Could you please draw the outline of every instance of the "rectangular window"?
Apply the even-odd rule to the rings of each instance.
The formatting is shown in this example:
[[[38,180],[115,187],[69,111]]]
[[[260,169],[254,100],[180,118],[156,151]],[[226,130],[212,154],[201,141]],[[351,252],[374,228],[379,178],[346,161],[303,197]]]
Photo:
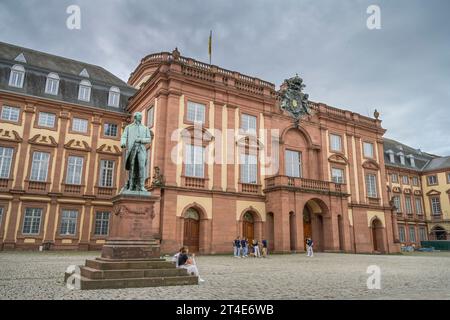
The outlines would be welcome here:
[[[2,105],[1,118],[3,120],[14,122],[18,122],[20,113],[20,108],[16,107],[8,106],[4,105],[3,107]]]
[[[409,183],[409,177],[407,176],[402,176],[402,183],[406,185],[410,184]]]
[[[115,162],[112,160],[101,160],[100,173],[100,186],[103,187],[113,187],[113,183],[114,169]]]
[[[367,174],[366,176],[366,180],[367,196],[373,198],[377,198],[376,178],[376,176],[372,174]]]
[[[152,128],[154,124],[154,108],[153,106],[147,110],[147,126],[150,128]]]
[[[409,226],[409,236],[410,242],[416,242],[416,238],[415,229],[413,226]]]
[[[75,235],[76,231],[78,212],[79,211],[73,210],[63,210],[62,213],[61,218],[60,235]]]
[[[302,173],[301,166],[302,168],[301,159],[301,153],[296,151],[289,150],[285,150],[285,170],[286,176],[293,177],[301,177]]]
[[[427,240],[427,236],[425,227],[420,227],[419,230],[419,237],[420,241],[425,241]]]
[[[87,133],[88,129],[88,120],[84,119],[77,118],[73,118],[72,123],[72,131],[84,133]]]
[[[109,221],[110,213],[108,212],[96,212],[94,234],[97,235],[108,235],[109,227]]]
[[[257,126],[257,117],[245,114],[242,114],[241,117],[241,129],[246,133],[256,134]]]
[[[344,170],[336,168],[332,168],[331,171],[332,181],[336,183],[340,183],[340,184],[344,183]]]
[[[31,173],[30,180],[43,182],[47,181],[48,168],[50,155],[49,153],[41,152],[33,152],[32,163]]]
[[[1,147],[0,148],[0,178],[7,179],[9,178],[13,154],[13,148]]]
[[[191,177],[204,178],[204,150],[203,146],[190,145],[186,145],[185,164],[185,176]]]
[[[204,124],[205,122],[205,112],[206,106],[202,104],[192,102],[188,101],[187,108],[187,120],[196,123]]]
[[[89,102],[90,100],[91,88],[90,86],[80,85],[79,88],[79,93],[78,98],[79,100]]]
[[[402,211],[400,197],[398,196],[394,196],[393,199],[394,205],[396,208],[396,212],[398,213]]]
[[[14,87],[21,88],[23,87],[24,77],[24,71],[12,69],[10,74],[9,85],[9,86]]]
[[[398,183],[398,175],[396,174],[391,174],[391,179],[392,183]]]
[[[436,185],[438,183],[437,180],[437,176],[435,175],[429,175],[431,176],[427,176],[427,180],[429,185]]]
[[[406,227],[402,226],[397,227],[399,228],[399,238],[400,242],[404,243],[405,242],[406,242],[405,228]]]
[[[40,233],[41,220],[42,216],[42,209],[38,208],[26,208],[24,218],[22,232],[22,234],[32,234],[36,235]]]
[[[431,198],[432,214],[435,215],[440,215],[441,213],[441,209],[440,198],[438,197],[433,197]]]
[[[67,173],[66,180],[66,184],[79,185],[81,184],[81,180],[83,167],[83,157],[71,156],[68,157]]]
[[[364,142],[363,145],[364,157],[373,158],[374,158],[374,147],[372,143]]]
[[[104,126],[104,134],[105,136],[116,137],[118,132],[118,128],[117,124],[107,123],[105,123]]]
[[[341,136],[332,134],[330,134],[330,142],[331,150],[334,151],[342,151],[342,140]]]
[[[45,92],[46,94],[57,95],[58,91],[59,84],[59,80],[55,78],[47,77]]]
[[[407,214],[411,214],[413,213],[411,197],[407,196],[406,198],[405,196],[405,209]]]
[[[56,115],[52,113],[42,112],[39,113],[38,125],[40,126],[52,128],[55,126]]]
[[[414,186],[418,186],[419,185],[419,181],[418,177],[413,177],[412,179],[412,183]]]
[[[241,162],[241,183],[254,184],[258,183],[257,182],[257,156],[253,154],[241,154],[240,158]]]
[[[415,198],[415,203],[416,213],[420,215],[423,214],[422,201],[422,199],[420,198]]]
[[[120,95],[120,93],[118,92],[111,91],[109,92],[108,101],[108,106],[115,107],[119,107]]]

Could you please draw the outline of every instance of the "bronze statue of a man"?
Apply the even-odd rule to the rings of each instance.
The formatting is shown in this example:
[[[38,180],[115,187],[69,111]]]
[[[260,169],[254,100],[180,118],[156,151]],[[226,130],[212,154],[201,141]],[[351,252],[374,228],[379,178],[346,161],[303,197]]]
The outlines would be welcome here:
[[[129,173],[128,181],[127,183],[121,192],[128,190],[129,191],[147,192],[145,185],[145,179],[147,175],[146,169],[147,167],[147,158],[148,160],[147,151],[145,145],[151,143],[152,137],[149,128],[142,124],[142,116],[141,112],[136,112],[134,115],[134,122],[125,127],[125,129],[121,137],[121,147],[126,149],[125,168]]]

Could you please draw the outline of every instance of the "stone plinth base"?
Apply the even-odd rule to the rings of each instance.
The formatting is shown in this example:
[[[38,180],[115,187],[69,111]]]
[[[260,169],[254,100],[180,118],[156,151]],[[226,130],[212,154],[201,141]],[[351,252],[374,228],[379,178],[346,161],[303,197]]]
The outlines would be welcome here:
[[[160,247],[159,240],[156,240],[152,227],[152,221],[154,217],[154,203],[160,199],[149,194],[130,194],[126,193],[113,197],[113,213],[111,219],[111,225],[110,236],[103,247],[101,257],[94,260],[86,260],[86,265],[79,268],[79,274],[65,274],[65,279],[80,289],[103,289],[181,285],[191,285],[198,284],[198,277],[189,275],[186,269],[177,269],[174,263],[160,259]]]

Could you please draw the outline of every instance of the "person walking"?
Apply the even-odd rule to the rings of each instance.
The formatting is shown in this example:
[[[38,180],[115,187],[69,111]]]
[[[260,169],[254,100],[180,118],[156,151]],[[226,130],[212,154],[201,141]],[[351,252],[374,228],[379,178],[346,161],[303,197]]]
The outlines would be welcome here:
[[[237,237],[235,240],[234,245],[235,243],[235,257],[236,257],[240,258],[241,248],[241,244],[240,237]]]
[[[241,243],[241,245],[242,257],[245,258],[247,257],[247,251],[248,247],[247,246],[247,242],[246,238],[242,238]]]
[[[307,256],[309,257],[313,257],[313,247],[314,243],[312,239],[311,238],[307,238],[306,240],[307,250]]]
[[[261,256],[259,246],[258,240],[254,239],[253,242],[254,252],[254,256],[258,258]]]
[[[263,239],[262,242],[262,254],[263,258],[266,258],[268,254],[268,243],[266,239]]]

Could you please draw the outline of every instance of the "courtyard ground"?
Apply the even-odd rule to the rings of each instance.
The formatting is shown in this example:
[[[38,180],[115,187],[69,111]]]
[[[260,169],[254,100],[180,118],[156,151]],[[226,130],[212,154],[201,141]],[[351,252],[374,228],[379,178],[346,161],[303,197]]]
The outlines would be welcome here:
[[[229,256],[200,256],[196,257],[201,275],[206,281],[197,286],[141,288],[84,291],[67,289],[63,281],[64,272],[69,265],[82,265],[86,259],[99,256],[99,252],[0,252],[0,299],[443,299],[450,299],[450,252],[418,253],[395,255],[366,255],[318,253],[311,259],[302,254],[272,255],[266,259],[240,259]],[[381,289],[368,290],[366,282],[369,276],[366,269],[371,265],[378,265],[381,271]]]

